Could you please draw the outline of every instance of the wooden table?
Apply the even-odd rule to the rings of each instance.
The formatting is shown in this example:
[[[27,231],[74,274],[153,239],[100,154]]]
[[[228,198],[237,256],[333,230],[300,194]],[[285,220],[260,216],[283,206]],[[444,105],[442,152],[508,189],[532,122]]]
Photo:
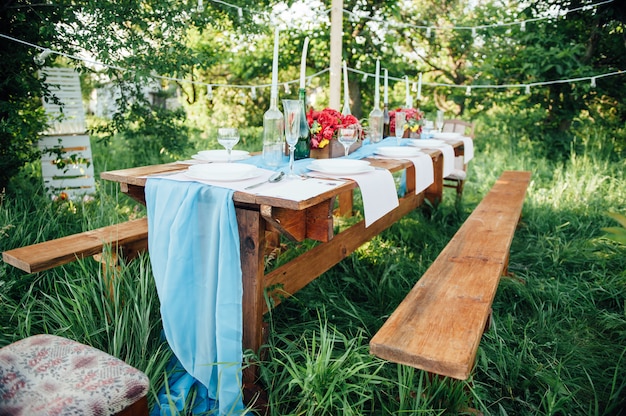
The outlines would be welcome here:
[[[443,158],[440,150],[427,151],[433,159],[435,182],[424,192],[415,195],[415,169],[412,163],[406,160],[378,159],[368,159],[373,166],[388,169],[391,173],[406,170],[406,195],[399,200],[399,206],[368,227],[361,221],[334,236],[333,214],[336,198],[339,198],[339,207],[351,206],[353,190],[358,186],[354,181],[346,181],[343,185],[308,200],[298,202],[279,198],[262,196],[236,191],[233,195],[239,229],[243,286],[243,348],[258,352],[262,344],[263,316],[268,310],[264,295],[266,289],[270,288],[268,295],[273,299],[273,306],[278,305],[282,299],[292,295],[345,258],[362,245],[423,203],[426,198],[435,205],[441,200],[443,191]],[[264,258],[267,232],[277,231],[296,242],[309,238],[323,243],[265,275]],[[146,176],[183,170],[187,167],[180,164],[165,164],[105,172],[100,175],[102,179],[119,182],[122,191],[145,205],[144,187],[146,182]],[[256,368],[249,367],[244,372],[244,383],[256,380]],[[453,146],[460,150],[462,141]]]

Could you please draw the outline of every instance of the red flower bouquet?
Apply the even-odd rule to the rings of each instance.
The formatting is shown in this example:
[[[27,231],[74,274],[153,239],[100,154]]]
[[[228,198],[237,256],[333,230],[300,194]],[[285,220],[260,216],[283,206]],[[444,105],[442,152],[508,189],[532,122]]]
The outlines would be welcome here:
[[[333,138],[337,137],[336,133],[339,128],[355,124],[359,125],[358,119],[352,115],[343,115],[338,111],[328,108],[321,111],[315,111],[311,108],[307,115],[307,120],[311,134],[311,149],[321,149],[327,146]]]
[[[395,135],[395,112],[404,112],[406,115],[406,128],[410,130],[413,133],[420,134],[422,130],[422,126],[424,121],[424,113],[418,109],[410,108],[397,108],[399,109],[393,110],[389,113],[390,119],[389,125],[390,129],[390,133],[392,136]]]

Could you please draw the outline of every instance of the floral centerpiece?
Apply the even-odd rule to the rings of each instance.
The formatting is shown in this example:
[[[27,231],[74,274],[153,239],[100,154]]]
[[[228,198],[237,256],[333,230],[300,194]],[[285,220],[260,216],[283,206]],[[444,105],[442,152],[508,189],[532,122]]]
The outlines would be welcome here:
[[[344,151],[342,146],[338,140],[338,129],[346,126],[355,125],[361,126],[358,119],[352,115],[344,115],[334,109],[326,108],[320,111],[315,111],[312,107],[307,114],[307,120],[310,130],[310,137],[311,157],[316,158],[330,158],[344,156]],[[357,141],[350,149],[351,152],[361,146],[361,141]]]
[[[422,127],[424,123],[424,113],[418,109],[410,108],[398,108],[398,109],[390,111],[389,115],[390,117],[389,128],[390,126],[390,133],[393,137],[395,134],[395,112],[404,112],[406,115],[406,121],[407,123],[405,132],[403,137],[408,137],[412,135],[419,135],[422,131]]]
[[[339,112],[333,109],[327,108],[321,111],[316,111],[311,108],[307,115],[307,119],[311,134],[311,149],[324,149],[332,140],[337,138],[337,130],[342,127],[356,124],[360,125],[358,119],[352,115],[343,115]]]

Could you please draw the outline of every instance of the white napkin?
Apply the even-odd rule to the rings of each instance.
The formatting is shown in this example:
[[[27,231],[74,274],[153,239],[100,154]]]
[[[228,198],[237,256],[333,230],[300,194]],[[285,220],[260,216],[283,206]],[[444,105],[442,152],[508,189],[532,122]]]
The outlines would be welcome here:
[[[183,171],[174,174],[154,175],[152,177],[160,178],[165,178],[177,181],[194,181],[211,185],[264,196],[275,197],[296,201],[303,201],[317,196],[343,184],[343,180],[309,179],[292,179],[286,178],[279,182],[275,183],[265,183],[248,191],[244,188],[267,180],[274,172],[269,170],[260,169],[261,175],[254,178],[238,181],[213,181],[188,177]]]
[[[367,227],[382,217],[386,214],[399,206],[399,204],[395,182],[391,173],[385,169],[376,169],[371,172],[356,174],[331,175],[319,172],[310,172],[309,176],[318,176],[344,178],[352,179],[358,184],[362,195],[365,225]]]
[[[430,186],[434,181],[434,171],[432,157],[429,155],[424,153],[411,157],[403,157],[400,159],[405,159],[411,161],[415,168],[415,194],[418,194]],[[376,158],[381,159],[399,159],[380,155],[376,155]]]
[[[474,150],[473,139],[469,137],[463,136],[459,138],[463,141],[464,145],[464,163],[467,164],[474,156]]]
[[[454,150],[452,146],[447,144],[443,144],[432,147],[441,151],[443,155],[444,160],[443,161],[443,177],[447,176],[453,172],[455,168],[454,163],[455,157]]]
[[[161,178],[165,178],[178,181],[193,181],[212,185],[224,188],[232,189],[236,191],[245,191],[245,187],[265,181],[275,172],[273,171],[259,168],[260,175],[256,177],[248,179],[236,181],[217,181],[193,178],[185,174],[186,171],[182,171],[172,174],[159,174],[153,175],[150,177]],[[257,190],[254,189],[250,191]]]
[[[312,178],[306,179],[286,179],[277,183],[269,183],[254,189],[246,191],[258,195],[281,198],[296,201],[303,201],[315,197],[344,184],[346,181],[338,180],[333,180]]]

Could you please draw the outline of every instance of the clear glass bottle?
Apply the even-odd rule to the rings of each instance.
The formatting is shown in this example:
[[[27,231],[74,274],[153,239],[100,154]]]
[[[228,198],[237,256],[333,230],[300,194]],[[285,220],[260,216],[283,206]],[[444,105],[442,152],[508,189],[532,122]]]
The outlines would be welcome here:
[[[277,91],[272,91],[269,111],[265,111],[263,125],[263,158],[265,165],[272,167],[276,167],[281,164],[284,151],[284,121],[282,112],[278,109],[278,96]]]
[[[376,143],[380,142],[383,138],[383,113],[378,106],[375,106],[373,110],[369,113],[369,135],[371,143]]]
[[[310,131],[307,120],[306,115],[306,90],[303,88],[299,88],[299,98],[303,103],[302,110],[300,118],[300,135],[297,144],[296,143],[294,158],[297,160],[307,158],[310,156]]]

